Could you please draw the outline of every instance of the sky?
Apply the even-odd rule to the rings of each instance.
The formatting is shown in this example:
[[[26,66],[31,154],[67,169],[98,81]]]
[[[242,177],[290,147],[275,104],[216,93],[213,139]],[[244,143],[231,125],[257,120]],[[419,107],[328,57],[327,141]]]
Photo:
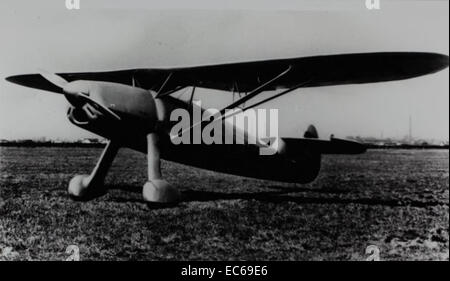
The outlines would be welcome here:
[[[257,6],[247,1],[194,1],[188,6],[179,1],[121,1],[81,0],[80,10],[66,10],[64,0],[33,1],[1,0],[0,5],[0,33],[2,37],[0,44],[0,139],[60,138],[70,140],[93,135],[71,124],[66,117],[67,103],[62,95],[21,87],[7,82],[4,78],[13,74],[34,73],[41,69],[53,72],[103,71],[120,69],[202,65],[220,63],[345,53],[395,51],[419,51],[449,54],[449,1],[381,1],[381,10],[366,10],[363,1],[285,1],[260,1]],[[410,116],[412,121],[412,133],[415,138],[449,140],[449,68],[438,73],[409,80],[359,85],[347,85],[299,89],[265,106],[269,108],[279,108],[280,136],[301,137],[309,124],[314,124],[323,138],[333,133],[336,137],[367,136],[401,138],[408,134]],[[202,90],[200,97],[208,97],[207,105],[219,107],[228,94]]]

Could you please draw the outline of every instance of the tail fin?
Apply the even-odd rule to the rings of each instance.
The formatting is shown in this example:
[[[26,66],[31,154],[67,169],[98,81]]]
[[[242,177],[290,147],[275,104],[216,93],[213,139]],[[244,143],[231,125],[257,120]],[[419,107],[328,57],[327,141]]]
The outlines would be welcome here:
[[[309,127],[307,129],[304,134],[304,138],[317,138],[319,137],[316,129],[313,125],[309,125]]]

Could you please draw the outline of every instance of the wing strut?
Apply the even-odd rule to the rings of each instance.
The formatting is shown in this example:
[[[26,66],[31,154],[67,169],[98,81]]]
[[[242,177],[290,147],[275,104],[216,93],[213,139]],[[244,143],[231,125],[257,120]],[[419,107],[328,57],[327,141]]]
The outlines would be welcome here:
[[[133,73],[132,80],[132,86],[135,87],[141,87],[140,83],[139,82],[134,75]]]
[[[233,111],[229,114],[226,114],[228,109],[234,108],[242,104],[246,101],[254,97],[264,91],[264,88],[273,83],[285,75],[290,71],[292,67],[290,65],[287,69],[275,77],[270,80],[259,86],[255,89],[253,90],[245,96],[236,101],[220,110],[220,114],[218,118],[213,121],[214,122],[220,121],[224,119],[234,115],[240,111]],[[178,134],[172,137],[175,138],[184,133],[191,130],[195,127],[203,123],[209,122],[207,121],[202,121],[194,124],[190,127],[189,128],[184,130],[179,134]],[[284,91],[284,94],[288,92]]]
[[[303,86],[309,82],[309,81],[302,83],[295,86],[279,93],[271,97],[265,99],[250,106],[246,107],[240,111],[230,111],[229,114],[226,114],[226,112],[221,112],[222,114],[218,119],[213,121],[214,122],[220,121],[226,118],[228,118],[237,114],[245,111],[249,109],[257,106],[262,104],[279,97],[284,95],[297,89]]]
[[[287,69],[272,79],[257,87],[257,88],[253,90],[243,97],[227,106],[221,110],[222,115],[223,113],[226,109],[229,109],[237,107],[245,102],[250,99],[256,96],[265,90],[263,89],[268,86],[285,75],[290,71],[292,67],[290,65]]]
[[[193,86],[190,98],[189,104],[191,107],[192,104],[195,92],[196,86]]]
[[[295,86],[281,92],[271,97],[265,99],[250,106],[244,108],[243,111],[247,110],[251,108],[255,107],[270,101],[281,96],[282,96],[295,90],[302,87],[308,83],[310,82],[308,80],[307,82],[301,83]]]
[[[161,98],[171,94],[188,87],[189,86],[180,86],[176,87],[176,88],[160,94],[156,94],[158,95],[154,98]]]
[[[161,95],[162,91],[167,83],[171,77],[173,73],[170,73],[167,77],[158,91],[158,92],[155,98],[157,98],[161,97],[162,93]]]

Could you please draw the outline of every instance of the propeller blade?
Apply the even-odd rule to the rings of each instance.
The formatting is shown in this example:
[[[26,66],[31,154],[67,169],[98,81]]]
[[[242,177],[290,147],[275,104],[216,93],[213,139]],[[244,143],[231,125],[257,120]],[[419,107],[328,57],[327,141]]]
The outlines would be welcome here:
[[[61,94],[62,92],[63,94],[63,89],[48,80],[41,75],[39,74],[25,74],[21,75],[17,75],[6,77],[5,79],[9,82],[23,86],[47,91]]]
[[[64,93],[68,99],[75,98],[76,100],[84,102],[89,104],[102,113],[113,118],[113,119],[120,120],[122,119],[118,115],[108,108],[89,97],[88,94],[82,93],[75,93],[77,94],[69,93]],[[69,82],[60,76],[56,74],[43,70],[39,70],[39,74],[43,77],[48,81],[57,86],[64,89]]]
[[[68,81],[56,74],[40,69],[38,73],[48,81],[57,86],[63,89],[68,83]]]

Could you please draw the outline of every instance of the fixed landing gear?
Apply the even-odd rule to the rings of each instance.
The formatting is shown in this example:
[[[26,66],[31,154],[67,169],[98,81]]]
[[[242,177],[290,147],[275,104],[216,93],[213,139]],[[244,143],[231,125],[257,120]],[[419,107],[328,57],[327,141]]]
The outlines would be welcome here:
[[[147,149],[148,171],[148,181],[144,184],[142,192],[144,200],[150,203],[177,203],[180,199],[180,193],[177,188],[173,187],[162,177],[161,168],[160,152],[158,144],[159,136],[155,133],[151,133],[147,135]],[[120,147],[120,142],[111,139],[106,146],[95,167],[90,175],[77,175],[73,177],[69,184],[68,191],[69,195],[76,200],[85,201],[105,194],[107,190],[104,185],[104,180],[111,165]]]
[[[162,178],[159,146],[158,147],[159,136],[155,133],[151,133],[147,135],[147,149],[148,171],[148,180],[145,184],[142,192],[144,200],[149,202],[162,203],[175,203],[179,201],[180,197],[180,193],[177,188],[170,185],[167,181]]]
[[[116,141],[110,140],[106,146],[95,167],[90,175],[77,175],[73,177],[69,184],[68,191],[69,195],[76,200],[88,200],[106,193],[106,190],[104,186],[104,180],[109,169],[120,147]]]

